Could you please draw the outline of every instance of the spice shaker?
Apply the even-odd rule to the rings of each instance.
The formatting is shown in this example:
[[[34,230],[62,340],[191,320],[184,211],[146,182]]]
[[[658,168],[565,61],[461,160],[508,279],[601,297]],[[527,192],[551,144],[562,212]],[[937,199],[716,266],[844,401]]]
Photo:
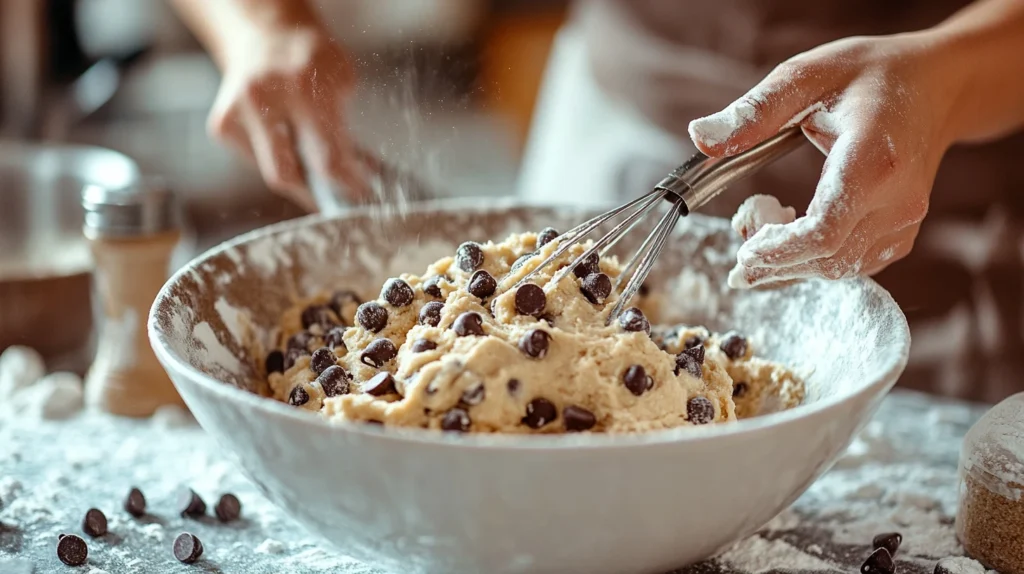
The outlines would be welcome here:
[[[95,309],[100,318],[96,355],[86,379],[86,400],[90,405],[115,414],[129,416],[148,416],[164,404],[184,404],[154,354],[148,339],[147,324],[150,308],[168,276],[171,255],[181,237],[173,194],[157,180],[143,179],[126,188],[112,189],[90,184],[82,190],[82,204],[85,211],[84,234],[89,241],[95,264],[94,279]]]
[[[989,410],[967,433],[960,454],[959,504],[956,519],[957,534],[967,553],[990,569],[1006,574],[1024,574],[1024,479],[1024,393],[1019,393],[1006,399]]]

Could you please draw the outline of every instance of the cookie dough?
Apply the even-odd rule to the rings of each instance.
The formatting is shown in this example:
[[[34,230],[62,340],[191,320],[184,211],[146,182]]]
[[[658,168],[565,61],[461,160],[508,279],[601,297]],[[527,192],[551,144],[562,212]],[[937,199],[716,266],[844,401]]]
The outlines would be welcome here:
[[[553,275],[583,254],[589,245],[576,245],[517,289],[511,287],[558,249],[557,231],[516,234],[499,243],[464,243],[453,256],[434,262],[422,276],[406,274],[385,283],[377,300],[362,303],[354,292],[344,291],[303,302],[283,314],[279,349],[268,354],[265,367],[274,397],[300,408],[319,411],[327,418],[456,431],[517,433],[604,432],[636,432],[726,421],[753,414],[772,402],[788,408],[802,399],[802,384],[784,367],[753,357],[750,343],[736,333],[719,336],[694,327],[654,331],[640,308],[630,308],[619,321],[604,325],[616,298],[612,288],[622,268],[614,257],[584,261],[555,285]],[[701,334],[700,344],[687,344],[696,334]]]

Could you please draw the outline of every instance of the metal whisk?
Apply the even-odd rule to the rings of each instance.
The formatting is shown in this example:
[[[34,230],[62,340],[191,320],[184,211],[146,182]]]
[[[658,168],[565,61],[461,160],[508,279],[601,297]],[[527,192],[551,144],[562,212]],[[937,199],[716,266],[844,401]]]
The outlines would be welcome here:
[[[551,263],[601,225],[626,212],[630,213],[570,264],[555,274],[550,283],[555,286],[578,265],[600,251],[600,256],[607,255],[617,242],[641,222],[646,215],[667,200],[671,206],[626,264],[613,286],[612,293],[621,293],[607,320],[608,324],[616,320],[645,281],[668,240],[679,218],[699,209],[731,185],[794,150],[805,141],[798,126],[785,130],[745,152],[726,158],[711,158],[699,152],[669,174],[648,193],[626,204],[591,219],[560,235],[557,249],[536,268],[519,280],[511,289],[515,289],[531,279],[538,271]]]

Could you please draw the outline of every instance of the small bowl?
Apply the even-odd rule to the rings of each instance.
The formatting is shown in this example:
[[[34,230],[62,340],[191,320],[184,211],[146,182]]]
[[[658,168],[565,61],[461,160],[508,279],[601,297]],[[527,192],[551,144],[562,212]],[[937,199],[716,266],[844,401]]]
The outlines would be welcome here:
[[[156,353],[203,428],[238,455],[242,467],[269,499],[340,552],[393,572],[476,573],[660,573],[703,559],[757,530],[795,500],[838,456],[869,417],[905,367],[910,341],[906,319],[892,298],[872,280],[808,281],[773,290],[731,291],[724,284],[738,244],[726,221],[691,215],[679,224],[649,283],[659,298],[663,322],[684,321],[748,333],[759,353],[799,369],[808,384],[806,403],[794,409],[733,423],[629,435],[576,434],[559,436],[453,435],[417,429],[395,429],[355,423],[331,424],[312,414],[255,394],[262,389],[253,343],[269,346],[279,315],[296,297],[343,286],[373,297],[384,279],[404,271],[420,271],[433,259],[452,254],[461,240],[500,240],[512,232],[552,226],[564,230],[588,216],[587,210],[464,201],[419,205],[402,219],[359,209],[332,219],[312,217],[260,229],[211,250],[177,273],[157,296],[148,328]],[[635,248],[644,234],[622,241],[624,251]]]

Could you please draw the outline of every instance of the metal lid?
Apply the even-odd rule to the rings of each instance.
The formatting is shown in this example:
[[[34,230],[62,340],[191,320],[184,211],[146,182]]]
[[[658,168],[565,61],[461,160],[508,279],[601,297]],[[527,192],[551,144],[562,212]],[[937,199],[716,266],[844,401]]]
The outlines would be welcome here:
[[[85,211],[84,229],[87,236],[130,237],[154,234],[177,228],[176,206],[173,194],[160,179],[149,178],[134,182],[130,187],[114,189],[93,184],[86,185],[81,192],[82,204]]]

